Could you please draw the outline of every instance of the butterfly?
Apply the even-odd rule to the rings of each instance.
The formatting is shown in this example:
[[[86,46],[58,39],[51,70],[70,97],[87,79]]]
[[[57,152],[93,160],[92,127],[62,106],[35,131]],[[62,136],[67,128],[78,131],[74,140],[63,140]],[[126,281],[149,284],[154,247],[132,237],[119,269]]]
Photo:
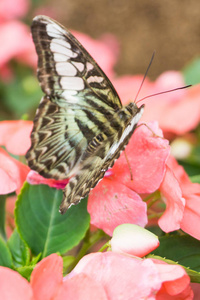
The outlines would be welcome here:
[[[31,135],[31,146],[26,155],[27,162],[30,168],[36,171],[45,178],[53,178],[59,180],[70,178],[68,183],[63,191],[63,199],[59,209],[62,215],[73,204],[77,204],[81,199],[86,197],[91,189],[103,178],[106,171],[113,166],[114,162],[125,148],[141,117],[144,109],[144,105],[138,106],[133,102],[123,106],[115,89],[108,78],[90,55],[73,35],[64,27],[47,16],[35,16],[31,27],[32,35],[38,57],[38,63],[37,76],[44,95],[37,110]]]

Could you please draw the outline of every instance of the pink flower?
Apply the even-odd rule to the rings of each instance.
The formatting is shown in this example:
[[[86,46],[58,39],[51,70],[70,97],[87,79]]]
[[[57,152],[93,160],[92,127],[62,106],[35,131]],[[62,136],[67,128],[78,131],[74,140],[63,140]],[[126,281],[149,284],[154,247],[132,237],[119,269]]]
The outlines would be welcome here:
[[[25,165],[13,158],[8,155],[6,151],[0,148],[0,194],[6,194],[10,193],[14,191],[19,192],[26,178],[29,171],[29,167]]]
[[[3,300],[8,300],[12,299],[19,300],[61,300],[65,299],[72,300],[84,300],[86,299],[91,300],[95,299],[100,300],[108,300],[106,293],[102,286],[93,280],[88,276],[84,274],[78,274],[78,275],[68,279],[67,281],[63,281],[62,273],[63,265],[62,258],[56,254],[52,254],[37,264],[32,273],[30,283],[27,281],[15,271],[5,267],[0,267],[0,279],[1,283],[0,288],[0,294]]]
[[[28,11],[30,3],[29,0],[1,0],[0,3],[0,23],[7,21],[5,20],[10,20],[15,18],[19,18],[25,16]]]
[[[194,295],[194,299],[200,299],[200,284],[198,283],[191,283],[191,285]]]
[[[158,223],[161,229],[166,232],[169,232],[180,229],[180,224],[183,217],[184,210],[185,204],[185,199],[183,198],[181,189],[178,181],[174,175],[172,170],[168,167],[167,167],[164,179],[160,187],[161,196],[163,200],[166,204],[166,209],[164,213],[160,219],[159,218]]]
[[[2,76],[4,75],[3,71],[5,70],[9,61],[14,58],[18,60],[35,68],[36,66],[36,60],[37,60],[33,44],[30,33],[30,29],[25,25],[19,21],[14,20],[12,21],[3,23],[0,27],[0,44],[2,45],[0,48],[0,72]]]
[[[28,121],[21,120],[17,121],[1,121],[0,124],[0,145],[1,145],[5,146],[10,153],[17,155],[24,155],[27,151],[31,145],[30,140],[30,136],[33,124],[32,121]]]
[[[167,162],[167,168],[165,176],[163,181],[160,187],[161,194],[163,198],[166,203],[166,211],[158,221],[160,228],[166,232],[174,231],[180,228],[197,239],[200,239],[200,230],[197,225],[200,221],[200,184],[194,183],[192,184],[182,166],[179,165],[173,157],[170,157]]]
[[[189,277],[181,266],[175,265],[170,265],[158,260],[146,259],[143,260],[111,252],[107,252],[105,253],[94,253],[87,255],[81,259],[71,274],[71,276],[75,276],[78,274],[84,274],[89,276],[93,280],[102,285],[106,292],[108,299],[167,299],[169,296],[178,298],[168,298],[171,299],[192,299],[193,295],[190,285],[190,281]],[[163,298],[157,298],[160,290]],[[69,280],[67,276],[65,280]]]
[[[132,223],[143,227],[147,224],[146,205],[138,193],[151,193],[158,189],[163,179],[165,172],[165,165],[169,152],[168,142],[161,138],[153,136],[152,132],[146,126],[140,126],[134,133],[126,149],[126,153],[132,170],[133,180],[131,180],[131,176],[128,164],[123,153],[121,154],[120,158],[116,161],[114,166],[97,186],[89,193],[88,208],[91,218],[91,223],[97,227],[103,229],[107,234],[111,235],[115,227],[124,223]],[[160,135],[161,133],[157,126],[157,123],[147,124],[156,134]]]
[[[66,185],[69,181],[69,179],[60,180],[50,179],[45,178],[40,175],[36,172],[32,170],[29,172],[26,179],[28,183],[32,185],[45,184],[51,187],[53,187],[59,189],[64,189]]]
[[[34,300],[32,291],[30,285],[26,279],[25,279],[18,273],[17,272],[5,267],[0,267],[0,278],[1,282],[0,287],[0,294],[2,299],[7,300],[13,299],[18,300]]]
[[[145,108],[142,120],[146,122],[154,120],[158,121],[160,127],[163,131],[178,134],[183,134],[195,128],[200,121],[200,84],[187,89],[176,91],[162,95],[149,98],[140,102],[145,104]],[[185,85],[183,77],[180,72],[168,71],[159,76],[155,82],[150,82],[147,77],[138,98],[139,100],[146,96],[156,93],[183,86]],[[139,88],[142,78],[138,76],[124,76],[112,81],[114,84],[123,102],[126,103],[132,99],[133,100]],[[188,114],[192,116],[192,118],[188,118]]]
[[[171,299],[192,299],[193,294],[189,284],[190,282],[189,278],[182,267],[177,265],[170,265],[158,260],[133,258],[128,256],[110,252],[104,253],[95,253],[89,254],[82,258],[72,272],[63,279],[62,274],[63,263],[61,257],[56,254],[52,254],[44,259],[36,265],[31,275],[30,283],[20,276],[17,272],[5,267],[0,267],[0,294],[3,300],[8,300],[12,299],[19,300],[61,300],[65,299],[74,300],[83,300],[87,299],[91,300],[95,299],[99,300],[138,299],[167,299],[167,297],[180,297]]]
[[[132,256],[143,257],[152,251],[156,249],[159,245],[159,241],[157,236],[151,232],[143,228],[133,224],[122,224],[115,228],[114,233],[113,231],[113,236],[110,241],[111,248],[113,252],[132,255]]]
[[[176,265],[172,265],[165,263],[165,262],[154,259],[152,259],[157,268],[158,273],[159,271],[159,276],[162,283],[161,289],[158,292],[156,296],[156,300],[172,299],[177,300],[192,300],[194,295],[190,285],[190,279],[183,268],[180,266]]]

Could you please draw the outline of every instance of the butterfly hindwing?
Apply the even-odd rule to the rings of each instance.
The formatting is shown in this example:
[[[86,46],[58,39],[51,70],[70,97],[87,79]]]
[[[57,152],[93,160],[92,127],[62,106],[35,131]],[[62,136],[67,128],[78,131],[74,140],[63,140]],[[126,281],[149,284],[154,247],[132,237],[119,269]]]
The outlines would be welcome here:
[[[64,190],[64,195],[63,200],[60,206],[60,211],[63,215],[72,204],[77,204],[80,200],[88,195],[89,191],[95,187],[99,181],[103,178],[106,171],[113,166],[115,160],[119,158],[121,151],[123,151],[136,127],[139,119],[140,119],[143,112],[143,105],[140,109],[136,107],[136,112],[129,125],[128,126],[124,126],[123,131],[119,138],[118,132],[110,136],[109,137],[102,133],[98,134],[95,138],[92,139],[83,155],[82,160],[80,163],[81,166],[76,175],[72,177],[67,185]],[[123,121],[121,125],[125,125]]]
[[[53,102],[47,97],[43,97],[35,117],[33,130],[31,136],[32,145],[26,155],[30,168],[36,171],[46,178],[63,179],[69,176],[71,171],[78,162],[83,152],[87,147],[88,142],[86,138],[80,130],[75,118],[73,111],[64,106],[62,108]]]

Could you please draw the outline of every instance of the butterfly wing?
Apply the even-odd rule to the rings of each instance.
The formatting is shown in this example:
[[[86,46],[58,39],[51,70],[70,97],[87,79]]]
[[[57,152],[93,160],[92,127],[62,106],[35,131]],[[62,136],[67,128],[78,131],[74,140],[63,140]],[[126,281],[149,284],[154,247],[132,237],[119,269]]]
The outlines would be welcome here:
[[[75,38],[72,34],[68,32],[65,28],[49,18],[44,16],[38,16],[33,20],[32,29],[32,34],[38,56],[38,78],[42,89],[46,95],[42,100],[39,107],[34,120],[34,127],[31,136],[32,145],[26,156],[29,166],[45,177],[59,179],[67,178],[76,172],[80,167],[79,162],[90,141],[101,132],[104,131],[109,135],[113,135],[114,129],[110,127],[110,122],[116,110],[122,107],[120,100],[114,88],[109,80],[93,59]]]
[[[63,214],[71,204],[75,204],[85,197],[104,175],[107,169],[112,166],[124,148],[134,130],[143,110],[134,104],[123,108],[119,98],[112,84],[93,59],[71,33],[58,23],[45,16],[38,16],[33,20],[32,29],[33,38],[38,56],[38,77],[41,87],[45,94],[37,111],[31,136],[32,145],[26,156],[30,167],[45,177],[60,179],[71,177],[69,182],[64,191],[64,199],[59,209]]]
[[[88,195],[90,190],[94,188],[97,184],[104,176],[105,172],[112,167],[115,161],[120,155],[121,151],[123,151],[135,129],[139,120],[143,114],[144,106],[142,106],[139,108],[135,105],[133,114],[130,118],[130,122],[123,127],[122,134],[120,136],[118,132],[110,136],[108,136],[103,133],[98,134],[89,144],[80,162],[81,167],[76,174],[72,177],[67,185],[64,190],[64,195],[63,200],[60,206],[60,211],[62,214],[73,204],[77,204],[80,200]]]
[[[101,133],[93,139],[89,144],[85,152],[82,160],[80,163],[81,167],[75,176],[72,177],[67,185],[64,190],[64,195],[63,200],[60,206],[60,211],[62,214],[65,213],[68,208],[73,204],[77,204],[80,200],[88,195],[90,190],[96,186],[99,181],[103,178],[106,171],[113,165],[115,160],[119,157],[120,153],[120,149],[116,149],[115,155],[109,156],[105,155],[109,152],[109,150],[114,141],[115,135],[110,138]]]
[[[33,38],[38,56],[38,78],[42,89],[46,95],[56,98],[57,97],[64,99],[69,103],[83,105],[89,105],[87,98],[88,97],[95,102],[95,109],[97,103],[102,107],[103,104],[113,109],[116,109],[122,107],[121,102],[112,84],[105,74],[90,55],[83,47],[74,36],[61,25],[49,18],[44,16],[38,16],[34,18],[31,29]]]

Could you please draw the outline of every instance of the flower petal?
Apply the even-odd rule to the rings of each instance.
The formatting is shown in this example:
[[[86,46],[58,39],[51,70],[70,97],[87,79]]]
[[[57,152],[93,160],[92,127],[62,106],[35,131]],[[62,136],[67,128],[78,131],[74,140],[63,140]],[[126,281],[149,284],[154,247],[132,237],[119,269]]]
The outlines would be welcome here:
[[[95,300],[108,300],[105,290],[101,284],[97,282],[91,277],[85,274],[81,273],[80,273],[68,279],[67,275],[64,280],[63,286],[62,286],[54,300],[61,300],[65,299],[70,300]]]
[[[133,258],[119,254],[111,252],[107,252],[103,253],[95,253],[87,255],[83,258],[79,262],[73,271],[73,273],[77,274],[82,273],[86,274],[92,278],[97,282],[101,283],[105,289],[109,299],[113,300],[128,299],[148,299],[152,300],[155,299],[155,293],[159,290],[161,286],[161,282],[155,264],[150,260],[144,260]]]
[[[162,136],[162,132],[158,127],[158,122],[153,122],[147,124],[149,128],[145,126],[141,126],[135,130],[125,151],[128,158],[128,163],[123,152],[120,157],[116,162],[112,170],[114,174],[114,178],[121,183],[125,184],[125,185],[138,193],[151,193],[158,189],[164,177],[166,161],[169,155],[170,149],[168,141],[159,136]],[[129,162],[132,173],[133,180],[131,180],[131,176],[128,164]],[[156,134],[158,134],[158,136],[154,137],[152,131]]]
[[[98,184],[94,190],[90,192],[88,203],[88,211],[91,217],[91,224],[95,225],[95,226],[104,230],[107,234],[112,235],[114,228],[119,225],[125,223],[130,223],[139,225],[144,227],[147,223],[146,204],[142,200],[139,195],[123,184],[121,184],[112,178],[105,178]]]
[[[0,148],[0,194],[6,194],[10,193],[14,191],[19,192],[24,182],[29,171],[29,167],[25,165],[13,158],[9,156],[5,150]]]
[[[6,64],[13,58],[21,57],[21,61],[22,60],[30,65],[35,67],[36,65],[36,57],[32,40],[31,39],[29,27],[18,21],[13,20],[13,21],[8,22],[1,24],[0,31],[0,44],[2,45],[0,48],[0,72],[2,67]]]
[[[180,225],[182,220],[185,206],[185,200],[182,196],[182,192],[179,183],[176,178],[172,171],[169,167],[167,167],[164,179],[160,187],[160,191],[163,198],[166,203],[166,209],[164,213],[158,221],[159,226],[160,226],[163,231],[168,232],[180,229]]]
[[[0,3],[0,21],[1,23],[6,20],[9,20],[15,18],[23,17],[28,11],[30,3],[29,0],[15,0],[15,5],[13,5],[13,0],[1,0]]]
[[[200,222],[200,184],[194,183],[191,182],[183,167],[179,165],[178,164],[176,160],[172,157],[170,156],[168,160],[167,164],[171,170],[173,170],[174,176],[178,179],[178,183],[180,187],[183,196],[185,200],[185,205],[183,217],[182,217],[180,225],[182,230],[183,230],[195,238],[200,240],[200,230],[199,226],[195,225]]]
[[[2,300],[12,300],[10,299],[19,300],[33,300],[33,295],[31,287],[27,280],[22,277],[19,273],[8,268],[0,266],[0,295]]]
[[[63,280],[62,274],[63,262],[61,257],[56,254],[51,254],[38,263],[32,273],[30,283],[32,287],[33,292],[35,299],[40,300],[49,300],[54,299],[54,298],[62,284]]]
[[[162,287],[158,293],[157,294],[156,299],[160,300],[167,299],[189,299],[193,300],[193,293],[190,284],[190,279],[183,268],[184,267],[182,267],[178,265],[172,265],[165,263],[165,262],[154,259],[152,259],[156,266],[160,275],[160,278],[162,282],[163,282]]]
[[[199,98],[200,84],[190,88],[150,97],[152,99],[146,99],[141,102],[146,104],[142,120],[146,122],[157,120],[159,122],[159,126],[166,132],[171,132],[177,134],[182,134],[189,131],[197,126],[200,121],[200,96]],[[183,76],[181,72],[169,71],[160,75],[155,82],[150,82],[148,78],[146,78],[141,90],[139,100],[146,96],[183,86],[185,85]],[[136,95],[143,77],[138,76],[126,76],[120,77],[113,82],[124,104],[128,102]],[[188,118],[188,114],[192,116],[192,118]]]
[[[195,238],[199,240],[200,240],[200,226],[198,226],[196,225],[200,223],[200,192],[198,195],[192,194],[184,195],[186,202],[183,218],[181,222],[181,229]]]
[[[1,145],[5,146],[10,153],[17,155],[24,155],[29,148],[31,144],[30,141],[30,136],[33,124],[31,121],[28,121],[21,120],[17,121],[1,121],[0,124],[0,145]]]
[[[51,187],[53,187],[59,189],[64,189],[66,185],[69,181],[69,179],[59,180],[45,178],[39,174],[35,171],[31,170],[28,174],[26,179],[29,184],[34,185],[41,184],[45,184]]]

